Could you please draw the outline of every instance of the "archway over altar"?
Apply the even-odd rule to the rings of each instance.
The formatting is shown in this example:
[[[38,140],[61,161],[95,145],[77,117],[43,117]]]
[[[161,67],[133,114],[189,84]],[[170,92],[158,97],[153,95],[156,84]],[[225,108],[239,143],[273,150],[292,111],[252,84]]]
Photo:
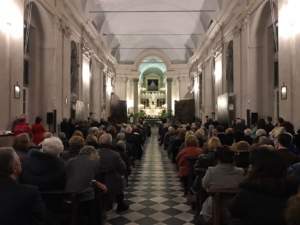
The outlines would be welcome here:
[[[166,103],[167,99],[166,90],[166,75],[167,67],[162,59],[158,57],[154,56],[148,56],[143,60],[139,66],[139,111],[144,112],[146,116],[151,117],[158,117],[162,115],[162,113],[166,111],[167,107]]]

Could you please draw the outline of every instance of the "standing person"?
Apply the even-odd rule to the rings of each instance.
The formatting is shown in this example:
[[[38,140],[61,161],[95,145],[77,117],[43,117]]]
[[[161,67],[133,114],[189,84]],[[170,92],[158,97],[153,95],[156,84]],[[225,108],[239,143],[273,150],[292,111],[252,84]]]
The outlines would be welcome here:
[[[23,133],[27,133],[31,135],[31,129],[29,125],[26,121],[26,117],[24,116],[22,116],[18,121],[14,127],[13,130],[14,135],[16,136]]]
[[[40,117],[36,117],[35,122],[32,126],[32,142],[37,145],[39,145],[44,139],[44,134],[46,130],[45,129],[42,123],[42,118]]]

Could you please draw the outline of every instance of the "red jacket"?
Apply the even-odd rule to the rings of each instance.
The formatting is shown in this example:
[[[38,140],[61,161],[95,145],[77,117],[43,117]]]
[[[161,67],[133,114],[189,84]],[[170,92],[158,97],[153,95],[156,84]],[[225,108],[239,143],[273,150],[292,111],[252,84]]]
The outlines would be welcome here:
[[[15,136],[20,135],[18,134],[26,133],[30,134],[31,133],[31,129],[29,125],[25,122],[19,122],[19,123],[15,125],[17,126],[15,126],[13,131]]]
[[[188,175],[190,172],[190,166],[188,160],[189,157],[196,157],[202,154],[202,150],[200,148],[196,147],[187,147],[180,151],[176,158],[177,164],[179,168],[179,174],[178,172],[179,177],[181,177],[188,176]]]
[[[41,123],[36,123],[32,125],[32,133],[33,137],[32,138],[32,142],[37,145],[41,143],[44,139],[44,137],[45,129]]]

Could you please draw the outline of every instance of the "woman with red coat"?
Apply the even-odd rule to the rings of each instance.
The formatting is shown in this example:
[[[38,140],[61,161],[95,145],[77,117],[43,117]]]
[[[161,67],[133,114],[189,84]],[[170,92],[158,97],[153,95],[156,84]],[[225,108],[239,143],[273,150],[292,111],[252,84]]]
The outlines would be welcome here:
[[[42,124],[42,119],[39,117],[37,117],[35,121],[35,124],[32,125],[32,142],[37,145],[41,143],[44,139],[44,134],[46,130],[45,129],[43,125]]]
[[[13,128],[13,132],[15,136],[20,135],[18,134],[26,133],[30,135],[31,135],[31,129],[27,122],[26,123],[26,118],[27,117],[23,116],[21,117],[20,117]]]
[[[188,177],[191,171],[190,172],[189,158],[196,157],[203,153],[201,148],[199,148],[199,143],[195,135],[188,135],[185,139],[185,146],[183,150],[181,150],[177,156],[176,161],[179,169],[179,173],[178,174],[185,188],[185,194],[187,194],[188,190],[187,191],[188,185]]]

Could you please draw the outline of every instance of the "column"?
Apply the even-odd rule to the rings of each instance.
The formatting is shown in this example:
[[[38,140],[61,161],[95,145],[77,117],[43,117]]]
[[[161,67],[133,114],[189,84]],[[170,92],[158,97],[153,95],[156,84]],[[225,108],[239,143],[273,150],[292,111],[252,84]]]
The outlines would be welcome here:
[[[168,113],[172,113],[172,80],[173,82],[172,78],[167,78],[167,111]]]
[[[136,79],[133,79],[134,87],[134,114],[138,113],[139,101],[138,103],[139,98],[138,93],[138,81],[140,80]]]

